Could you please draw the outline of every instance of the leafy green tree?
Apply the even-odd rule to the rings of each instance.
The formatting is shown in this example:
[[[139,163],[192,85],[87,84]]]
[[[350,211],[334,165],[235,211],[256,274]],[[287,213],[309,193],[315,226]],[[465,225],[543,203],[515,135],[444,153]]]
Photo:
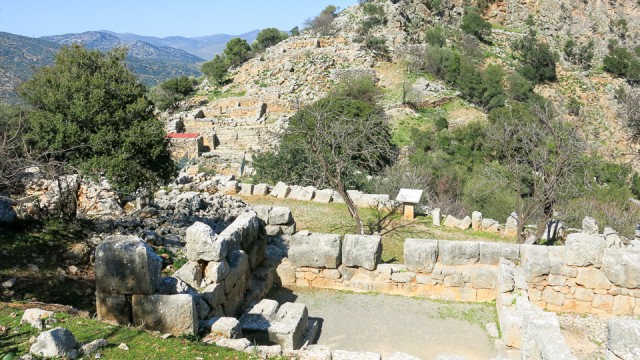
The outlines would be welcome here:
[[[186,97],[195,93],[194,83],[194,79],[191,79],[183,75],[182,77],[171,79],[151,89],[149,93],[149,98],[155,105],[159,109],[164,111],[174,106],[177,102],[185,99]]]
[[[465,32],[478,38],[480,41],[487,42],[491,34],[491,24],[485,20],[475,9],[466,12],[462,19],[462,22],[460,26],[461,30]]]
[[[619,77],[625,78],[631,81],[640,81],[640,59],[636,58],[633,53],[622,47],[614,46],[603,60],[603,66],[605,70]]]
[[[113,187],[119,191],[130,192],[143,187],[149,188],[168,182],[176,173],[176,168],[170,156],[168,142],[161,122],[153,117],[149,103],[145,96],[145,88],[137,80],[135,76],[125,65],[126,49],[117,49],[105,54],[99,51],[92,51],[76,45],[69,47],[63,47],[56,56],[53,66],[38,69],[30,80],[26,81],[17,90],[23,101],[31,107],[27,117],[28,127],[25,132],[25,138],[33,150],[41,154],[44,162],[57,167],[62,174],[74,173],[91,177],[105,176]]]
[[[505,73],[501,65],[495,64],[489,64],[482,73],[482,80],[484,89],[482,96],[482,105],[488,110],[498,107],[504,106],[506,96],[503,85]]]
[[[295,26],[295,27],[291,29],[289,33],[290,33],[291,36],[298,36],[300,35],[300,31],[298,26]]]
[[[232,67],[236,67],[241,65],[249,59],[251,48],[247,41],[243,39],[239,38],[234,38],[227,42],[225,49],[223,51],[228,63]]]
[[[554,81],[557,79],[556,70],[556,54],[550,48],[548,44],[540,42],[533,36],[529,35],[514,43],[515,54],[522,64],[518,71],[523,76],[535,84],[543,82]]]
[[[206,62],[202,64],[201,71],[209,78],[219,85],[224,83],[227,77],[229,68],[230,67],[229,63],[224,55],[218,54],[210,61]]]
[[[426,43],[434,46],[443,47],[446,45],[446,37],[444,29],[442,26],[435,26],[428,29],[425,34],[425,41]]]
[[[275,28],[266,28],[260,32],[257,36],[256,41],[257,49],[260,50],[265,49],[274,45],[284,40],[288,37],[287,33],[286,33]]]
[[[513,72],[507,76],[508,91],[508,95],[510,99],[522,102],[526,101],[532,93],[533,89],[533,84],[523,76],[517,72]]]

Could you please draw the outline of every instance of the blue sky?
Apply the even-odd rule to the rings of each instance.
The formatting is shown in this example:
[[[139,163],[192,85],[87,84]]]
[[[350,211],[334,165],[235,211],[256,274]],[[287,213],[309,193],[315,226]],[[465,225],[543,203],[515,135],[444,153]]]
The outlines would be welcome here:
[[[159,0],[25,0],[1,0],[0,5],[0,31],[33,37],[98,30],[109,30],[122,33],[127,32],[150,36],[180,36],[193,37],[223,33],[236,35],[256,29],[276,27],[286,31],[302,24],[304,20],[317,14],[328,5],[332,4],[343,8],[355,4],[358,0],[243,0],[229,1],[211,0],[181,1]]]

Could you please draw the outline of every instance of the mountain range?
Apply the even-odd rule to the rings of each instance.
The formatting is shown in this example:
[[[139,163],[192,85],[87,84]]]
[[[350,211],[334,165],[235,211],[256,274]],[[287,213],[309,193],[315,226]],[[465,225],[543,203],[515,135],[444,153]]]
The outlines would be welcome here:
[[[130,69],[148,86],[152,86],[171,78],[182,76],[200,76],[200,64],[221,52],[228,41],[235,37],[240,37],[252,43],[260,31],[256,30],[238,36],[223,34],[191,38],[176,36],[161,38],[128,33],[120,34],[106,31],[92,31],[34,38],[4,32],[0,32],[0,100],[16,101],[15,87],[20,83],[30,78],[36,68],[52,64],[55,55],[61,46],[79,44],[93,50],[108,51],[116,47],[126,47],[128,51],[126,62]]]

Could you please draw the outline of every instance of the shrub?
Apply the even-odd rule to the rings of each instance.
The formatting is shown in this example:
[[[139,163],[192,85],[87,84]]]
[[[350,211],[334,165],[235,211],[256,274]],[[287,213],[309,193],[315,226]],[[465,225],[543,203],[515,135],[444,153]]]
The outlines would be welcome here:
[[[317,16],[311,19],[307,19],[305,22],[306,27],[310,29],[314,32],[323,35],[329,35],[334,32],[333,21],[337,15],[336,13],[338,9],[337,6],[329,5]]]
[[[514,47],[516,54],[522,65],[518,70],[520,74],[535,84],[550,81],[554,81],[557,79],[556,72],[556,55],[550,49],[549,45],[538,41],[533,36],[529,35],[515,42]]]
[[[434,26],[426,31],[425,36],[425,42],[428,44],[439,47],[444,47],[446,43],[446,38],[444,28],[441,26]]]
[[[228,63],[232,67],[236,67],[241,65],[249,59],[251,48],[247,41],[243,39],[239,38],[232,38],[226,45],[225,49],[223,51]]]
[[[363,6],[363,13],[369,16],[378,16],[383,17],[385,16],[385,12],[383,7],[372,3],[365,3]]]
[[[265,49],[274,45],[284,40],[288,37],[287,33],[286,33],[275,28],[266,28],[260,32],[257,36],[255,44],[256,45],[254,50],[259,51]]]
[[[507,75],[508,93],[510,99],[523,102],[529,99],[532,93],[533,88],[533,84],[523,76],[516,72]]]
[[[603,66],[604,70],[609,72],[616,76],[625,78],[631,81],[640,81],[640,59],[636,58],[633,53],[622,47],[614,46],[610,51],[608,55],[603,58]]]
[[[491,24],[484,20],[480,14],[474,9],[466,12],[462,19],[462,22],[460,26],[461,30],[467,33],[476,37],[480,40],[484,42],[488,41],[491,34]]]
[[[496,163],[476,165],[469,175],[463,189],[463,202],[469,209],[482,212],[484,217],[494,219],[503,222],[515,208],[515,193],[509,189],[510,185],[507,176],[507,169]]]
[[[201,70],[207,77],[211,79],[214,83],[219,85],[224,83],[226,79],[228,72],[230,66],[224,55],[217,54],[211,61],[203,63]]]

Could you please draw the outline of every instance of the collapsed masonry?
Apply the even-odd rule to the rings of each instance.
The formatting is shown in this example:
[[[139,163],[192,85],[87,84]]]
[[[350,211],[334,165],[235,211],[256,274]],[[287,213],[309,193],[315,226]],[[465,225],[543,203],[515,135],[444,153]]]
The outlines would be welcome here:
[[[206,224],[197,222],[188,228],[185,234],[187,262],[170,277],[161,277],[162,260],[143,240],[130,236],[111,236],[97,247],[95,266],[97,294],[96,306],[99,318],[122,324],[132,324],[150,330],[177,335],[184,334],[197,334],[202,331],[228,337],[240,337],[245,330],[252,340],[274,342],[284,349],[293,350],[312,340],[308,336],[316,334],[308,328],[318,328],[307,317],[306,306],[299,304],[284,304],[280,307],[271,305],[260,310],[261,322],[255,320],[257,307],[248,310],[239,323],[235,318],[252,304],[264,305],[261,300],[274,284],[274,264],[267,259],[267,238],[265,230],[266,222],[275,226],[289,226],[292,220],[290,212],[287,208],[275,208],[267,214],[267,222],[261,220],[254,211],[246,211],[218,235]]]

